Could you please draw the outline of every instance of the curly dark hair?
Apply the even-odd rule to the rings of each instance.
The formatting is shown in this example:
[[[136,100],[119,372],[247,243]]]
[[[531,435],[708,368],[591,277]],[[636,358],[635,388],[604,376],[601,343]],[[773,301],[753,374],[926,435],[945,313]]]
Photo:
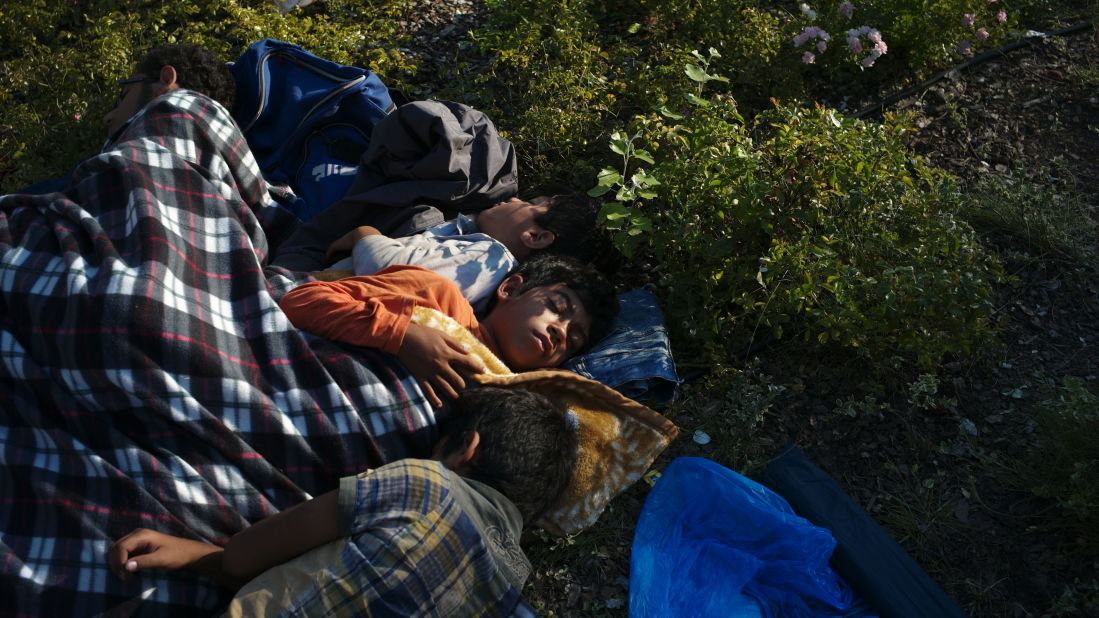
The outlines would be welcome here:
[[[525,523],[531,523],[555,501],[570,481],[578,450],[578,437],[570,422],[565,406],[537,393],[522,389],[505,389],[493,387],[468,388],[451,404],[450,415],[440,422],[440,439],[449,438],[444,447],[454,446],[447,454],[461,447],[463,433],[476,430],[480,436],[477,454],[465,476],[494,488],[514,503],[519,510]]]
[[[155,79],[163,66],[172,65],[176,70],[179,87],[202,93],[220,103],[230,111],[235,103],[236,83],[226,63],[210,51],[198,45],[190,43],[178,43],[155,47],[149,50],[136,65],[136,72]]]
[[[520,294],[532,288],[563,283],[576,293],[592,320],[590,336],[587,341],[587,347],[600,340],[609,333],[612,323],[619,310],[618,298],[611,284],[594,266],[574,258],[551,254],[543,254],[523,262],[509,273],[521,275],[523,280],[519,290]]]
[[[545,249],[532,251],[531,256],[544,253],[551,253],[586,260],[590,260],[595,251],[598,237],[595,233],[597,208],[595,202],[586,195],[570,191],[564,191],[549,195],[539,195],[528,200],[531,204],[547,206],[547,211],[535,217],[533,222],[554,234],[554,242]]]

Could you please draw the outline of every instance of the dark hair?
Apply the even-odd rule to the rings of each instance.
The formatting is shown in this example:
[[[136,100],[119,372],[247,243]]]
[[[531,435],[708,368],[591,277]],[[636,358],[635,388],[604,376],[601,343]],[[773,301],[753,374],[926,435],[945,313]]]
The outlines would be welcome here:
[[[597,237],[593,233],[596,228],[596,218],[597,210],[594,202],[584,194],[572,192],[563,192],[552,195],[541,195],[527,200],[532,204],[548,207],[546,213],[535,216],[534,223],[554,234],[554,242],[545,249],[532,251],[531,255],[550,253],[588,260],[594,254]]]
[[[523,262],[508,275],[517,274],[522,276],[523,282],[519,290],[520,295],[532,288],[563,283],[576,293],[592,319],[591,332],[587,342],[589,346],[601,339],[609,333],[613,320],[619,309],[618,298],[608,280],[591,265],[574,258],[550,254],[543,254]]]
[[[155,47],[149,50],[137,64],[136,71],[156,81],[163,66],[170,65],[176,69],[178,86],[201,93],[219,102],[231,112],[235,101],[236,83],[225,62],[217,57],[214,53],[198,45],[190,43],[180,43]]]
[[[517,506],[525,522],[530,522],[552,505],[570,481],[578,449],[578,435],[570,425],[565,406],[529,390],[480,387],[467,389],[451,405],[451,414],[440,422],[440,438],[449,437],[448,447],[460,448],[463,434],[475,430],[481,435],[478,450],[466,477],[483,483],[497,490]]]

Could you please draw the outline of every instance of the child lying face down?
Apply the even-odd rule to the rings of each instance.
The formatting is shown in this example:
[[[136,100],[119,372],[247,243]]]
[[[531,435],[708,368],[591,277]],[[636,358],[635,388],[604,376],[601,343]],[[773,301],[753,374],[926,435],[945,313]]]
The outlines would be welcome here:
[[[375,275],[350,277],[330,282],[309,282],[284,295],[279,305],[295,326],[325,338],[352,345],[378,348],[396,355],[419,382],[429,400],[438,407],[441,403],[440,395],[454,398],[465,386],[463,376],[483,372],[482,364],[467,352],[462,344],[442,332],[410,322],[414,306],[433,308],[453,318],[480,339],[514,372],[557,366],[606,334],[619,303],[606,279],[591,266],[573,259],[547,255],[522,263],[495,289],[495,301],[484,320],[478,320],[469,302],[462,296],[455,283],[436,273],[417,266],[393,266]]]
[[[564,407],[532,392],[484,387],[467,391],[454,404],[453,415],[442,422],[433,460],[403,460],[340,481],[340,488],[260,521],[231,538],[226,548],[141,528],[117,540],[107,552],[110,569],[124,579],[143,570],[190,567],[238,591],[230,605],[228,615],[447,615],[461,609],[461,615],[511,614],[521,602],[518,595],[531,568],[518,543],[521,530],[554,502],[570,479],[578,444]]]
[[[584,258],[591,244],[587,240],[595,225],[595,208],[589,199],[576,193],[536,197],[528,202],[514,198],[497,204],[473,216],[463,215],[415,235],[399,238],[387,237],[371,226],[359,226],[331,244],[325,257],[330,262],[350,251],[353,257],[334,262],[332,269],[352,269],[356,275],[372,275],[392,265],[404,264],[422,266],[456,282],[461,292],[479,314],[487,309],[498,286],[519,262],[550,249],[558,255]]]

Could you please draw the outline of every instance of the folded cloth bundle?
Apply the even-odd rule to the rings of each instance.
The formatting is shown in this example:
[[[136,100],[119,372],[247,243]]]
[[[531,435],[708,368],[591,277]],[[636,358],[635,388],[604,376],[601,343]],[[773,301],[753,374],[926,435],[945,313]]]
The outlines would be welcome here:
[[[639,479],[658,456],[678,434],[678,428],[662,415],[624,396],[603,384],[566,370],[548,369],[515,374],[467,330],[448,316],[432,309],[418,307],[413,310],[412,321],[444,332],[458,339],[486,365],[487,373],[473,377],[480,384],[508,388],[525,388],[564,403],[577,422],[579,450],[571,482],[558,501],[536,524],[553,534],[563,535],[576,533],[595,522],[609,501]]]

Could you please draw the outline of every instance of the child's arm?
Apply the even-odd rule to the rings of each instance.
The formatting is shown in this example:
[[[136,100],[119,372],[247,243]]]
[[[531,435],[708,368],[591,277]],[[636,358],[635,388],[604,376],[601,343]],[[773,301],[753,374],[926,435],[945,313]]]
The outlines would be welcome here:
[[[296,327],[327,339],[357,346],[381,349],[392,354],[397,354],[411,318],[412,309],[420,302],[416,295],[391,282],[392,276],[379,275],[368,277],[355,277],[328,282],[312,282],[301,285],[285,294],[279,302],[280,307]]]
[[[115,542],[108,551],[108,564],[113,572],[125,579],[127,575],[145,569],[172,569],[190,567],[224,585],[235,589],[271,567],[281,564],[316,547],[338,538],[338,491],[331,491],[316,498],[299,504],[261,521],[233,536],[225,548],[198,541],[176,537],[145,529],[138,529]]]
[[[418,305],[434,308],[468,327],[476,326],[477,322],[469,303],[462,298],[455,285],[428,271],[412,267],[394,267],[373,276],[354,277],[331,282],[313,282],[301,285],[283,296],[280,306],[295,326],[325,338],[354,345],[381,349],[397,356],[420,383],[427,398],[436,406],[441,406],[440,395],[453,397],[466,386],[461,376],[485,372],[484,365],[456,340],[439,331],[413,324],[411,318],[413,308]]]
[[[353,229],[336,240],[328,247],[325,257],[326,263],[331,264],[335,262],[345,254],[350,253],[357,242],[364,237],[376,235],[381,236],[381,232],[373,226],[360,226]]]

